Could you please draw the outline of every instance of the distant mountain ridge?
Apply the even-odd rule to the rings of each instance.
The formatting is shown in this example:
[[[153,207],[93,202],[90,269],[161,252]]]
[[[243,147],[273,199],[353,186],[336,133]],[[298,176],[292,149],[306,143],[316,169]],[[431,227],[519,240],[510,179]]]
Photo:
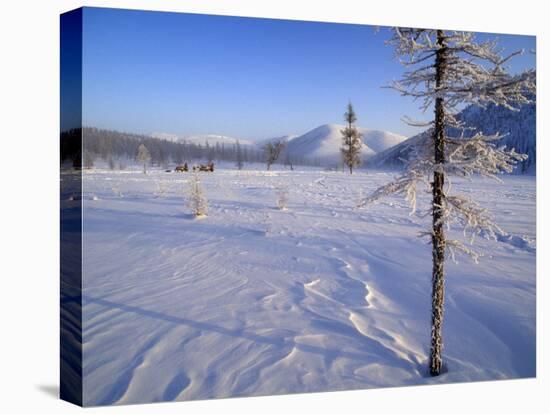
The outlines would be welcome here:
[[[503,107],[491,104],[484,108],[471,105],[456,116],[467,124],[488,135],[497,133],[506,134],[496,145],[501,146],[505,145],[509,149],[514,148],[518,153],[527,154],[528,158],[517,166],[515,173],[521,173],[534,174],[536,170],[536,103],[522,105],[519,111],[513,111]],[[373,156],[369,161],[369,166],[377,168],[399,168],[403,166],[410,153],[411,147],[427,132],[422,132],[400,143]]]
[[[286,141],[285,155],[293,159],[315,161],[321,165],[330,165],[339,164],[341,159],[340,150],[342,143],[342,136],[341,131],[346,126],[339,124],[323,124],[301,135],[287,135],[270,138],[256,142],[248,140],[238,139],[241,145],[254,147],[259,151],[267,143],[281,140]],[[372,156],[404,141],[406,137],[390,132],[358,127],[363,139],[362,158],[367,159]],[[182,143],[188,143],[205,146],[207,142],[211,146],[218,144],[235,145],[238,138],[211,134],[188,136],[180,136],[164,133],[155,133],[150,136],[160,139]]]

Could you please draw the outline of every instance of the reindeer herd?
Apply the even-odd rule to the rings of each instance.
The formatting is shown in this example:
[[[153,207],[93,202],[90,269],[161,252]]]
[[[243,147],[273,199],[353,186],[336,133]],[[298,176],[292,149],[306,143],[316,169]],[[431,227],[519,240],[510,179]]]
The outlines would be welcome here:
[[[192,167],[192,171],[195,172],[214,172],[214,163],[212,162],[207,163],[209,164],[201,164],[195,165]],[[182,164],[184,165],[179,165],[175,167],[174,171],[177,172],[187,172],[189,171],[189,167],[187,163]],[[169,170],[167,170],[167,172],[172,172]]]

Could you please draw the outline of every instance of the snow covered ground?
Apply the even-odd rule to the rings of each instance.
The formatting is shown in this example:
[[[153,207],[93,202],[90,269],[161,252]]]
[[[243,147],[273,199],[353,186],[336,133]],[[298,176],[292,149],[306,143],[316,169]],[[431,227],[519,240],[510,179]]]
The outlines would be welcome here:
[[[84,404],[89,405],[118,404],[276,394],[528,377],[535,376],[535,177],[509,176],[500,184],[485,180],[455,184],[453,190],[472,193],[495,212],[497,222],[510,234],[495,241],[479,240],[478,247],[487,254],[477,265],[467,258],[447,266],[444,354],[447,372],[435,379],[427,375],[430,323],[431,247],[416,235],[428,225],[426,219],[408,215],[410,210],[401,198],[389,198],[364,210],[355,209],[360,197],[391,178],[391,173],[361,172],[352,176],[340,172],[235,170],[227,169],[201,175],[209,205],[208,217],[195,220],[189,213],[185,199],[190,173],[91,170],[84,172],[83,299]],[[277,194],[281,188],[288,188],[288,211],[277,210]]]

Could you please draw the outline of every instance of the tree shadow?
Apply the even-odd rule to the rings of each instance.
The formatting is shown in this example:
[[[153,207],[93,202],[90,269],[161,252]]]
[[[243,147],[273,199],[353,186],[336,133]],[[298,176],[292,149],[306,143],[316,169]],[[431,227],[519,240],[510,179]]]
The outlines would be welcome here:
[[[210,323],[197,321],[182,317],[169,315],[159,312],[145,309],[135,306],[117,303],[103,299],[92,297],[88,295],[82,295],[83,305],[90,303],[97,304],[112,309],[116,309],[155,319],[186,326],[199,330],[212,332],[227,336],[244,339],[258,343],[272,346],[280,348],[287,347],[293,347],[304,352],[316,354],[320,355],[326,358],[333,359],[339,357],[367,363],[371,363],[383,360],[380,354],[400,359],[393,350],[389,349],[373,338],[360,337],[371,346],[367,346],[365,352],[357,352],[347,351],[340,349],[331,349],[309,344],[300,343],[291,338],[265,336],[242,330],[234,330]],[[375,352],[368,352],[368,348],[377,350]],[[346,336],[350,336],[349,331]]]

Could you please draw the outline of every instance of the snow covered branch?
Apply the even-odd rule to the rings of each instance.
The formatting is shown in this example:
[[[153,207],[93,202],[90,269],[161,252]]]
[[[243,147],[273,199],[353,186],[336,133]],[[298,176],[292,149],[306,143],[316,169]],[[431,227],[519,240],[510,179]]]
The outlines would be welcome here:
[[[422,101],[421,110],[427,110],[438,96],[445,98],[446,109],[452,109],[468,104],[484,106],[490,103],[503,106],[512,110],[517,110],[517,105],[531,102],[530,96],[536,92],[536,72],[532,70],[512,75],[507,72],[506,64],[513,58],[523,53],[521,50],[502,57],[495,41],[475,42],[475,34],[468,32],[445,32],[447,64],[450,68],[440,86],[436,88],[435,66],[431,63],[425,64],[433,59],[440,47],[435,40],[436,30],[395,28],[391,38],[387,43],[394,46],[396,55],[406,67],[415,67],[414,71],[406,71],[401,80],[394,82],[388,86],[404,96],[409,96]]]

